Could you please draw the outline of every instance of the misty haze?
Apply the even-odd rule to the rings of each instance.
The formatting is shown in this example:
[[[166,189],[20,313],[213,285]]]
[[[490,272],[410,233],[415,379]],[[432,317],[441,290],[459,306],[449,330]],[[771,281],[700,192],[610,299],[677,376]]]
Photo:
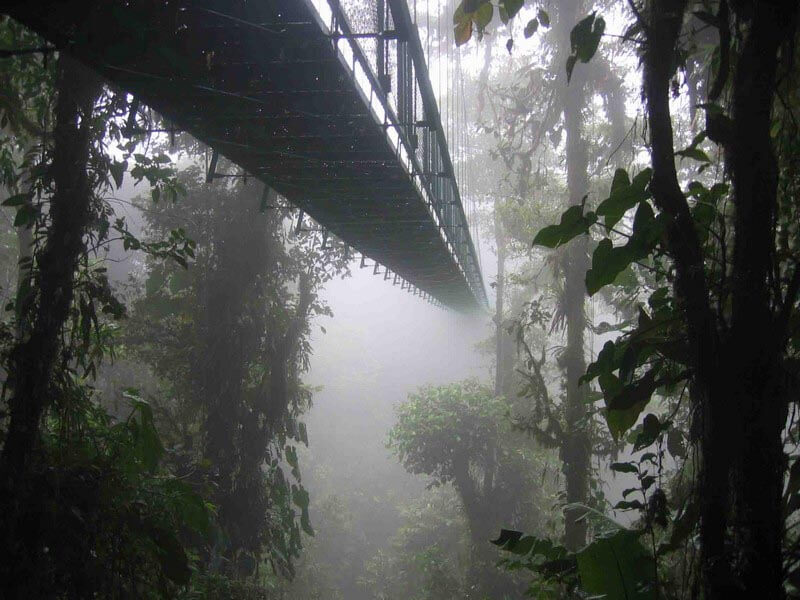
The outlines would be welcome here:
[[[800,3],[790,0],[7,0],[0,13],[0,599],[431,600],[699,600],[800,599],[800,58]]]

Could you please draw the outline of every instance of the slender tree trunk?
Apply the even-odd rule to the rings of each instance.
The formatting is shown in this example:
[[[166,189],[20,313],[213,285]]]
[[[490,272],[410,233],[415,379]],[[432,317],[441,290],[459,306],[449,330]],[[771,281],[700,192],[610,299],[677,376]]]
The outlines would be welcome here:
[[[495,395],[509,397],[513,390],[513,357],[510,352],[509,335],[504,329],[505,309],[505,282],[506,276],[505,272],[507,248],[507,244],[501,220],[495,207],[494,222],[497,257],[496,299],[495,320],[496,331],[495,336],[496,365],[495,382]]]
[[[585,390],[578,382],[586,370],[584,347],[584,335],[587,325],[585,311],[585,275],[588,268],[588,237],[580,236],[566,248],[564,260],[564,307],[567,331],[567,345],[564,359],[566,375],[565,437],[562,444],[562,454],[566,478],[566,499],[568,504],[586,503],[588,496],[588,483],[590,460],[590,450],[587,436]],[[566,142],[568,205],[580,204],[588,191],[588,156],[582,130],[583,119],[581,114],[586,104],[586,73],[584,65],[577,65],[565,96],[564,111]],[[582,510],[568,507],[565,513],[565,545],[573,551],[585,545],[587,529]],[[568,44],[570,30],[578,21],[582,4],[580,0],[568,0],[560,4],[558,22],[561,44]]]

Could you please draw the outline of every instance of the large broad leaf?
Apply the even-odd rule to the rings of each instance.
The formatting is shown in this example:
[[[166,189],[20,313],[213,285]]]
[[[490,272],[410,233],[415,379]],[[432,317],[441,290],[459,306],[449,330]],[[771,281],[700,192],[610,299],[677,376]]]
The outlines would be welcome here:
[[[629,245],[615,247],[610,239],[604,238],[598,245],[593,254],[591,269],[586,273],[585,282],[587,293],[591,296],[605,286],[611,284],[622,271],[631,264],[635,255],[631,246]]]
[[[548,540],[524,535],[519,531],[502,530],[498,539],[491,542],[505,550],[521,557],[510,563],[516,568],[523,567],[537,573],[545,580],[573,581],[577,570],[580,587],[591,596],[608,600],[648,600],[655,597],[655,588],[653,579],[654,569],[653,559],[639,541],[637,532],[615,527],[612,533],[598,538],[579,552],[572,553]]]
[[[567,70],[568,82],[571,77],[575,65],[578,60],[584,63],[588,63],[596,52],[605,29],[605,20],[601,17],[597,17],[595,12],[581,20],[571,31],[570,37],[572,53],[567,62]]]
[[[577,554],[578,573],[583,590],[592,595],[602,596],[606,600],[648,600],[656,597],[654,581],[654,566],[652,558],[640,542],[637,532],[622,529],[609,536],[597,539]]]
[[[587,271],[585,280],[587,292],[590,296],[594,294],[605,286],[613,283],[616,279],[631,263],[641,260],[649,255],[654,249],[664,233],[667,216],[663,213],[655,216],[653,209],[646,200],[640,200],[634,219],[632,233],[627,243],[623,246],[614,246],[612,241],[608,238],[602,239],[593,253],[591,270]],[[613,209],[613,215],[620,207],[627,205],[622,203]],[[612,208],[607,207],[608,214],[612,214]],[[632,184],[629,189],[634,189]]]
[[[517,14],[524,4],[524,0],[502,0],[501,4],[501,8],[503,8],[509,19],[513,18]]]
[[[481,32],[491,21],[493,16],[494,9],[491,3],[481,4],[474,14],[473,19]]]
[[[533,245],[539,245],[551,248],[555,248],[569,241],[579,235],[587,233],[590,227],[596,223],[597,217],[594,212],[589,212],[583,215],[583,204],[570,207],[561,215],[560,223],[557,225],[552,225],[545,227],[538,232],[533,241]]]
[[[511,570],[524,568],[538,574],[539,578],[544,581],[559,581],[563,582],[574,581],[577,568],[575,555],[562,546],[555,543],[548,539],[525,535],[521,532],[503,529],[497,539],[490,542],[517,556],[513,559],[504,561],[505,567]]]
[[[608,386],[603,386],[604,378],[612,377],[619,381],[614,375],[601,375],[600,380],[606,403],[604,414],[608,426],[613,438],[617,440],[636,423],[640,414],[648,404],[654,391],[659,386],[651,370],[644,376],[628,385],[622,386],[618,392],[607,393]]]
[[[609,197],[598,206],[597,215],[605,217],[605,226],[610,229],[615,226],[627,211],[650,197],[647,187],[653,171],[648,168],[637,174],[631,183],[627,171],[618,168],[613,179]]]

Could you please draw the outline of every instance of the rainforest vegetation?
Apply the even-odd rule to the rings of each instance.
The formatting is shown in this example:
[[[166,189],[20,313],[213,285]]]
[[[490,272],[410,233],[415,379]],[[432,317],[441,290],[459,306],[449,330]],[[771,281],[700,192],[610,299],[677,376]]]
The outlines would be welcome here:
[[[447,125],[463,190],[491,305],[465,315],[429,304],[308,215],[258,177],[88,67],[74,47],[51,41],[0,9],[0,598],[97,598],[319,600],[703,599],[800,598],[800,2],[787,0],[408,0],[442,111],[459,98],[460,117]],[[399,0],[340,0],[382,12]],[[397,64],[379,53],[380,75],[390,81]],[[141,3],[115,1],[122,16]]]

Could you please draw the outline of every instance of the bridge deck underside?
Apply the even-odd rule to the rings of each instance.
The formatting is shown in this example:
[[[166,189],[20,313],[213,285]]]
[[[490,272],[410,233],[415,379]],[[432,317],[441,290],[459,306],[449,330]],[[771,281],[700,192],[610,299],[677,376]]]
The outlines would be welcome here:
[[[468,311],[478,304],[424,203],[379,124],[369,111],[367,100],[318,23],[312,9],[302,0],[175,1],[29,0],[24,3],[13,2],[7,12],[98,71],[112,83],[137,96],[180,129],[185,130],[278,191],[345,242],[451,307]]]

